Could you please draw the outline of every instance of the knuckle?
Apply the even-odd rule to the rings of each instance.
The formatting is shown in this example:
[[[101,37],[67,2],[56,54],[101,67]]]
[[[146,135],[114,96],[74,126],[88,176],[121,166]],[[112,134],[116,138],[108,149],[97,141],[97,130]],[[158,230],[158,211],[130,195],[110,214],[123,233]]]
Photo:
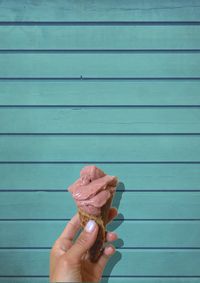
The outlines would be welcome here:
[[[62,262],[61,260],[63,268],[68,269],[70,266],[70,262],[68,258],[68,257],[65,256],[62,260]]]
[[[50,251],[50,257],[59,256],[57,255],[61,254],[62,249],[60,247],[60,241],[58,238],[54,243]]]
[[[66,270],[70,270],[75,267],[76,267],[77,263],[79,266],[79,261],[77,261],[77,259],[72,257],[68,255],[62,255],[64,256],[60,258],[60,262],[62,269]]]
[[[83,247],[87,246],[88,239],[86,234],[84,233],[83,232],[79,238],[78,238],[76,242],[77,244],[78,245],[82,247]]]

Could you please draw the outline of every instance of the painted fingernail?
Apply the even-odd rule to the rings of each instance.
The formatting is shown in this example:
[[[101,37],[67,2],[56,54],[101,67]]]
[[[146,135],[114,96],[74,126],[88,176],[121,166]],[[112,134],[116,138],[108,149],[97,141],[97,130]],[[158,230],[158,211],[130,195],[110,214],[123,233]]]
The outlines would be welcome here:
[[[89,220],[86,225],[85,228],[86,231],[90,233],[93,232],[96,226],[96,224],[94,220]]]

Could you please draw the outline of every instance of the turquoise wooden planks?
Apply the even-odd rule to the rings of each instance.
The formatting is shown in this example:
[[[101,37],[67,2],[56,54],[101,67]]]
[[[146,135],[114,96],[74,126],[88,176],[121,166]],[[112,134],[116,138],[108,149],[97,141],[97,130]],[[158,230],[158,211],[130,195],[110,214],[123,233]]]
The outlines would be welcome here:
[[[169,164],[96,164],[110,175],[117,175],[121,183],[117,188],[117,190],[185,190],[200,190],[200,164]],[[64,190],[78,178],[80,170],[87,164],[78,164],[0,164],[0,190]]]
[[[124,241],[124,246],[120,246],[120,242],[115,243],[122,255],[119,262],[115,265],[119,258],[115,255],[104,274],[108,277],[113,266],[111,282],[157,283],[200,282],[199,222],[200,216],[199,123],[199,112],[200,98],[199,94],[200,78],[199,38],[200,6],[198,0],[166,1],[156,0],[132,1],[128,0],[103,2],[95,1],[54,1],[44,0],[39,3],[23,0],[16,4],[14,0],[1,0],[0,5],[0,55],[0,113],[0,143],[0,213],[1,217],[0,246],[0,276],[22,276],[18,278],[0,278],[0,282],[46,281],[49,271],[49,248],[63,228],[66,222],[76,211],[74,202],[65,190],[78,176],[79,170],[87,163],[100,163],[105,171],[119,176],[121,182],[113,204],[119,207],[120,216],[109,228],[117,231]],[[125,136],[124,134],[146,133],[146,135]],[[132,108],[112,107],[121,105],[132,106]],[[111,106],[107,107],[80,107],[87,106]],[[13,108],[4,107],[7,105],[18,106]],[[19,108],[23,106],[35,106],[30,108]],[[34,278],[24,276],[47,276]],[[109,135],[94,135],[102,132]],[[131,77],[135,80],[122,80]],[[130,276],[143,276],[138,279]],[[186,133],[183,135],[168,135],[173,134]],[[64,133],[73,135],[58,135]],[[55,106],[42,108],[41,106]]]
[[[19,54],[0,54],[0,64],[2,67],[0,70],[0,78],[7,78],[11,77],[16,78],[46,78],[44,77],[53,78],[79,78],[83,77],[96,78],[146,78],[164,78],[173,77],[177,78],[200,77],[200,53],[170,53],[165,54],[161,53],[137,54],[122,53],[116,54],[114,53],[100,54],[66,53],[60,54],[56,53],[50,54],[29,54],[21,53]]]
[[[124,248],[137,248],[141,247],[146,248],[196,248],[200,248],[200,221],[122,221],[115,221],[108,225],[108,231],[113,231],[117,232],[119,239],[114,243],[117,248],[123,247]],[[50,248],[61,233],[66,225],[67,221],[1,221],[0,240],[0,248],[22,248],[33,247],[37,248],[48,247]]]
[[[147,250],[119,250],[121,254],[117,253],[109,262],[109,266],[105,270],[104,275],[120,276],[193,276],[200,276],[199,266],[200,264],[200,250],[194,250]],[[15,250],[10,249],[8,250],[0,250],[0,263],[1,267],[0,274],[1,276],[6,275],[20,276],[21,275],[48,275],[49,269],[49,250],[43,249],[29,250],[31,249]],[[112,272],[110,272],[111,266],[113,267]]]
[[[109,277],[109,279],[107,278],[103,278],[101,281],[101,283],[122,283],[126,282],[137,283],[177,283],[177,278],[168,278],[170,279],[164,278],[145,278],[123,277],[115,278]],[[16,283],[20,282],[21,283],[27,282],[27,281],[31,283],[33,282],[40,283],[49,283],[49,279],[44,277],[40,278],[34,277],[36,278],[26,277],[27,278],[20,277],[22,278],[13,277],[9,278],[3,277],[4,278],[0,278],[0,282],[11,283],[15,282]],[[199,283],[199,278],[178,278],[178,283]]]
[[[0,108],[0,133],[200,133],[200,111],[198,107],[189,109],[183,108],[145,108],[140,107],[136,108],[116,108],[112,107],[106,108],[90,108],[85,108],[77,107],[67,108],[60,107],[51,109],[45,108]]]
[[[187,220],[192,219],[196,220],[200,219],[200,208],[199,204],[200,200],[200,192],[121,192],[117,192],[112,205],[119,207],[119,214],[118,219],[137,219],[135,220],[150,219],[164,220],[171,219],[175,220],[178,219]],[[71,218],[76,212],[76,206],[70,194],[67,192],[0,192],[0,215],[1,219],[50,219],[54,220],[58,219],[63,220]]]
[[[45,49],[68,50],[72,49],[77,50],[100,50],[116,50],[120,49],[127,50],[135,50],[140,49],[144,50],[153,49],[200,49],[200,26],[195,25],[181,26],[180,25],[174,26],[151,26],[153,25],[145,26],[117,26],[119,25],[111,26],[59,26],[37,26],[0,26],[0,36],[2,39],[0,43],[0,49],[16,50],[17,49]]]
[[[17,81],[7,80],[0,80],[0,105],[84,105],[111,105],[115,106],[122,105],[134,106],[142,105],[146,106],[153,105],[163,105],[180,105],[185,106],[196,105],[200,105],[200,97],[199,93],[200,85],[200,81],[182,80],[170,80],[166,81],[158,80],[151,81],[147,80],[138,81],[108,80],[97,81],[93,80],[89,81],[85,80],[68,81],[42,81],[38,80],[34,81],[21,80]]]
[[[199,278],[154,278],[138,278],[130,277],[132,278],[127,277],[123,277],[115,278],[109,277],[109,279],[107,278],[103,278],[101,281],[101,283],[122,283],[126,282],[135,283],[181,283],[199,283]],[[33,282],[36,283],[49,283],[49,279],[44,277],[40,278],[34,277],[35,278],[27,277],[23,278],[23,277],[18,278],[16,277],[7,278],[5,277],[1,277],[0,280],[0,282],[4,283],[27,283],[27,281],[31,283]]]
[[[170,21],[198,21],[200,18],[200,9],[198,0],[177,0],[173,1],[169,0],[165,2],[161,0],[142,1],[136,0],[137,1],[126,0],[122,1],[118,0],[117,1],[101,2],[97,0],[93,1],[90,0],[86,2],[79,0],[75,2],[72,0],[68,1],[62,0],[55,1],[44,0],[39,3],[32,1],[21,0],[19,3],[14,0],[2,0],[0,8],[0,21],[50,21],[56,22],[65,21],[78,21],[82,22],[86,21],[123,21],[127,22],[132,21]]]
[[[6,136],[0,136],[0,162],[16,162],[20,161],[25,162],[31,162],[35,161],[46,162],[80,162],[82,161],[91,163],[106,162],[173,162],[177,161],[188,162],[199,162],[200,158],[200,136],[178,136],[164,135],[158,136],[150,135],[134,136],[114,135],[110,136],[104,135],[99,136],[97,135],[66,135],[62,136],[50,135],[45,136],[43,135],[36,136],[28,135],[22,135],[13,136],[10,135]]]

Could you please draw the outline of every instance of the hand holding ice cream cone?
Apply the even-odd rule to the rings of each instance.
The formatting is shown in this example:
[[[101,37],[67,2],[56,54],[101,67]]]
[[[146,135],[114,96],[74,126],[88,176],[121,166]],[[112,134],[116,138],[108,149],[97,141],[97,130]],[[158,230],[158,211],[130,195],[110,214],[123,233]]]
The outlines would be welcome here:
[[[73,241],[75,236],[81,227],[80,220],[78,213],[67,223],[67,225],[59,237],[55,242],[52,248],[50,255],[50,282],[100,282],[105,267],[111,255],[115,254],[115,248],[109,243],[104,250],[102,254],[99,258],[97,262],[93,263],[89,258],[87,251],[91,248],[95,241],[98,233],[98,226],[95,221],[91,220],[87,223],[84,229],[76,240],[77,241]],[[116,233],[108,232],[106,235],[106,241],[111,242],[116,241],[117,237]],[[112,221],[117,214],[117,210],[114,208],[110,208],[108,216],[108,222]]]

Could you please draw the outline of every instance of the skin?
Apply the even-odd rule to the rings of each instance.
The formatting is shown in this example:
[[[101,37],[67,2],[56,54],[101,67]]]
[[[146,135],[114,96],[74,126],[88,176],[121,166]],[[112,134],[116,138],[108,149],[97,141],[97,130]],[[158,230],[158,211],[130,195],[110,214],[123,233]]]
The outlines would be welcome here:
[[[107,232],[107,240],[108,244],[105,248],[103,253],[99,259],[96,263],[92,263],[88,258],[87,252],[94,242],[97,236],[98,230],[98,225],[95,225],[93,232],[87,232],[85,228],[80,235],[74,243],[74,238],[77,233],[81,228],[78,214],[76,214],[68,223],[62,233],[59,237],[55,242],[51,250],[50,257],[50,282],[99,282],[102,277],[103,271],[111,255],[115,253],[115,247],[108,242],[114,242],[117,238],[117,234],[113,232]],[[117,215],[117,209],[111,208],[109,212],[108,222],[111,222]]]

